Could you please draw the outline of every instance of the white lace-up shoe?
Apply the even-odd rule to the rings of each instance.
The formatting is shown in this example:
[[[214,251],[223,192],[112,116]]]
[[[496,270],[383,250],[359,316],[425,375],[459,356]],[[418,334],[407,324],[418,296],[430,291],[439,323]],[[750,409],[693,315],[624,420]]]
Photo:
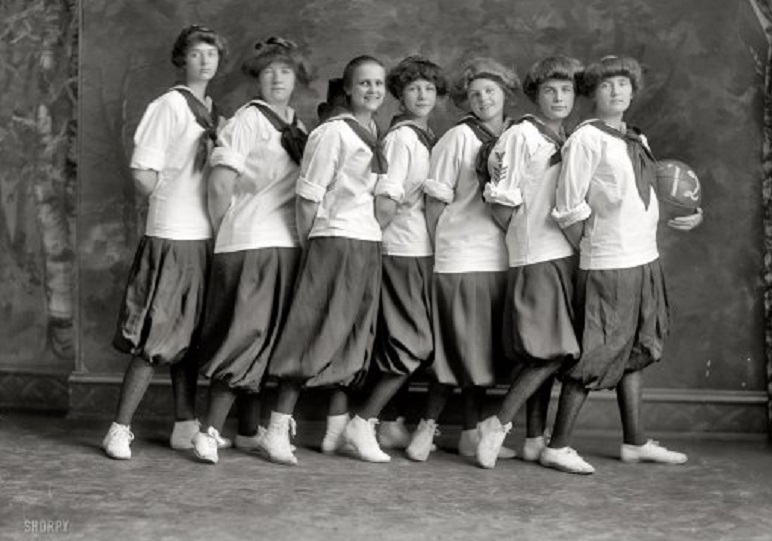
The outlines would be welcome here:
[[[425,461],[427,460],[433,446],[433,439],[435,435],[439,435],[439,431],[435,420],[429,419],[430,420],[421,419],[417,427],[412,436],[411,442],[406,449],[406,454],[411,460],[418,461]]]
[[[192,441],[194,436],[200,432],[201,424],[197,418],[192,420],[180,421],[175,422],[170,439],[170,448],[177,450],[186,450],[193,449],[193,445]],[[229,448],[233,446],[231,440],[218,434],[217,441],[219,449]]]
[[[643,462],[651,462],[663,464],[670,464],[677,465],[684,464],[688,459],[687,455],[682,453],[669,450],[654,440],[649,439],[644,445],[638,446],[626,444],[622,443],[620,454],[621,460],[628,463]]]
[[[468,457],[474,457],[480,440],[479,423],[476,429],[462,430],[459,440],[458,451],[461,456]],[[498,458],[503,459],[510,459],[516,457],[516,452],[512,449],[502,445],[498,454]]]
[[[344,430],[342,438],[345,445],[349,446],[357,457],[366,462],[385,463],[390,461],[391,457],[380,449],[375,434],[375,429],[377,422],[375,418],[367,420],[355,415],[347,424]]]
[[[110,427],[102,443],[102,447],[107,456],[114,459],[123,460],[129,460],[131,456],[130,442],[135,438],[133,434],[128,426],[113,422]]]
[[[347,424],[350,419],[348,414],[342,414],[340,415],[328,416],[326,430],[321,446],[322,453],[331,454],[344,450],[344,442],[342,436]]]
[[[411,435],[404,423],[404,417],[399,417],[393,421],[381,421],[379,425],[378,433],[378,441],[381,448],[400,449],[405,449],[410,443],[411,439]]]
[[[219,433],[215,428],[210,426],[205,433],[199,431],[193,436],[192,440],[193,450],[196,457],[203,462],[214,464],[218,463],[218,441]]]
[[[476,449],[476,458],[478,463],[481,467],[490,469],[494,467],[497,459],[502,448],[504,440],[512,427],[512,422],[502,425],[499,419],[494,415],[484,420],[478,425],[479,435],[479,442]]]
[[[293,454],[290,442],[290,438],[296,434],[296,426],[293,418],[288,414],[282,414],[275,411],[271,413],[271,417],[268,428],[263,437],[259,439],[260,450],[270,461],[287,465],[297,465],[297,459]]]
[[[574,449],[567,447],[556,449],[545,447],[541,454],[539,461],[543,466],[569,473],[582,474],[591,474],[595,472],[594,468],[581,457]]]

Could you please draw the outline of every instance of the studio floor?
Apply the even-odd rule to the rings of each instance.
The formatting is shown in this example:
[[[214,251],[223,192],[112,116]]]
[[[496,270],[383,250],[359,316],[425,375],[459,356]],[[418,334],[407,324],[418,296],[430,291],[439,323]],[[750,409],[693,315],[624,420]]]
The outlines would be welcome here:
[[[574,444],[597,471],[588,477],[568,475],[516,460],[500,461],[495,470],[482,470],[451,451],[457,432],[449,429],[438,439],[441,449],[424,464],[413,463],[395,451],[390,465],[369,464],[344,457],[327,457],[318,451],[322,425],[300,425],[298,467],[280,467],[238,450],[222,450],[218,466],[199,464],[190,453],[167,448],[168,427],[151,422],[134,426],[133,460],[123,462],[106,459],[98,447],[108,423],[69,420],[55,417],[13,413],[0,416],[0,539],[135,540],[355,540],[645,540],[772,540],[772,446],[762,441],[717,441],[666,439],[665,445],[689,453],[690,459],[686,466],[626,465],[616,459],[619,441],[608,437],[579,437]],[[515,433],[509,440],[517,446],[522,439]]]

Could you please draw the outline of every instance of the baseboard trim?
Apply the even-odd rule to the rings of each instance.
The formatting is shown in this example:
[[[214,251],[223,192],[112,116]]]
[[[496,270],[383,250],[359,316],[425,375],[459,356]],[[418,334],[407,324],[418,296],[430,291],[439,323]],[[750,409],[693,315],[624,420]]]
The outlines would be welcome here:
[[[743,391],[708,389],[676,389],[653,388],[644,390],[644,423],[652,434],[682,434],[686,437],[702,437],[730,439],[734,435],[746,435],[754,439],[763,439],[768,433],[767,410],[769,400],[765,391]],[[70,398],[68,415],[73,418],[109,417],[117,401],[123,375],[119,373],[90,373],[74,372],[69,377],[68,383]],[[615,392],[593,392],[582,411],[576,433],[619,433],[619,417]],[[153,379],[137,413],[137,418],[162,420],[172,418],[169,374],[159,374]],[[323,389],[312,389],[303,393],[296,412],[297,419],[307,421],[319,421],[324,419],[327,394]],[[403,414],[410,420],[416,420],[422,411],[428,386],[425,382],[412,383],[403,405]],[[445,425],[454,425],[460,422],[461,416],[460,400],[452,399],[441,420]],[[485,407],[486,414],[491,414],[506,391],[506,387],[500,386],[489,390]],[[200,379],[197,402],[203,408],[207,399],[208,382]],[[273,403],[276,386],[270,383],[265,388],[265,404]],[[559,385],[553,391],[553,403],[550,409],[553,415],[559,394]],[[524,420],[522,414],[515,422],[516,426],[523,426]]]
[[[28,367],[22,370],[14,368],[0,368],[0,409],[18,411],[33,411],[39,413],[63,414],[68,411],[70,402],[68,372],[49,368]]]
[[[643,390],[645,401],[650,403],[663,402],[673,403],[730,404],[767,405],[769,398],[765,391],[744,391],[709,389],[682,389],[652,388]],[[92,373],[72,372],[69,377],[69,382],[75,384],[108,385],[120,385],[124,374],[110,373]],[[591,392],[588,399],[602,401],[616,401],[615,392]],[[170,378],[165,375],[156,375],[151,382],[151,386],[171,386]],[[410,392],[427,393],[428,385],[424,382],[410,383]],[[508,390],[507,386],[499,385],[488,390],[488,394],[494,396],[504,396]],[[209,382],[205,379],[199,379],[199,387],[208,388]],[[558,398],[560,391],[558,383],[552,393],[553,398]],[[266,387],[270,389],[277,387],[275,382],[267,382]],[[455,388],[454,393],[461,392]]]

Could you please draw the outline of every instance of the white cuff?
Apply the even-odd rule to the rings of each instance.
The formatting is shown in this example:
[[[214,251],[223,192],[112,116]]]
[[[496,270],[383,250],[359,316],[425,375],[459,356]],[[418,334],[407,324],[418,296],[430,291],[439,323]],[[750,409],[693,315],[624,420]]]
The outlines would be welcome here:
[[[375,188],[374,194],[377,196],[385,196],[393,200],[398,203],[401,203],[405,196],[405,192],[403,184],[399,182],[391,181],[388,176],[379,174]]]
[[[551,214],[561,228],[565,229],[576,223],[586,220],[591,215],[592,211],[589,205],[583,200],[579,206],[564,211],[560,211],[554,208]]]
[[[448,186],[438,181],[431,179],[427,179],[423,185],[424,193],[429,196],[447,204],[453,203],[454,198],[454,190]]]
[[[509,207],[519,207],[523,202],[521,190],[517,188],[510,190],[501,189],[496,185],[489,181],[485,186],[483,196],[486,202],[490,203],[494,203]]]
[[[321,186],[301,177],[297,180],[295,193],[299,196],[313,202],[320,203],[327,191],[326,186]]]
[[[210,159],[210,163],[211,167],[220,166],[230,168],[240,175],[245,171],[245,161],[244,157],[230,149],[225,147],[217,147],[213,149]]]
[[[134,169],[153,170],[159,172],[163,171],[166,161],[166,155],[164,151],[160,151],[154,148],[140,146],[136,146],[133,152],[130,167]]]

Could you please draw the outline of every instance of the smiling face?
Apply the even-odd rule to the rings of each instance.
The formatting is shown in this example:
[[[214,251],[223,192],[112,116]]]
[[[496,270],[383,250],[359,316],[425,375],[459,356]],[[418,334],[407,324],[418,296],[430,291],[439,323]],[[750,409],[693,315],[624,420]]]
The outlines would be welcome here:
[[[625,76],[612,76],[602,80],[595,91],[594,97],[596,112],[599,117],[614,117],[623,115],[625,111],[629,108],[633,95],[633,87],[630,79]]]
[[[561,122],[570,115],[574,105],[575,97],[575,89],[572,81],[556,79],[549,79],[539,85],[537,100],[538,106],[542,115],[549,121]]]
[[[186,53],[184,67],[188,83],[196,83],[209,82],[216,74],[219,64],[219,52],[216,46],[203,42],[196,42],[189,46]]]
[[[294,70],[290,64],[280,60],[272,62],[260,71],[258,78],[260,96],[269,104],[274,105],[286,106],[290,100],[294,89],[296,78]]]
[[[350,87],[346,89],[349,99],[350,106],[353,113],[375,113],[382,104],[385,96],[385,71],[383,67],[376,63],[372,62],[367,62],[355,68]]]
[[[467,91],[467,99],[472,112],[481,122],[487,122],[499,117],[503,116],[505,101],[505,93],[499,84],[493,80],[482,78],[478,78],[470,82]]]
[[[401,101],[407,114],[417,119],[424,118],[428,116],[436,105],[437,95],[437,90],[435,84],[430,81],[423,79],[418,79],[407,84],[403,89]]]

